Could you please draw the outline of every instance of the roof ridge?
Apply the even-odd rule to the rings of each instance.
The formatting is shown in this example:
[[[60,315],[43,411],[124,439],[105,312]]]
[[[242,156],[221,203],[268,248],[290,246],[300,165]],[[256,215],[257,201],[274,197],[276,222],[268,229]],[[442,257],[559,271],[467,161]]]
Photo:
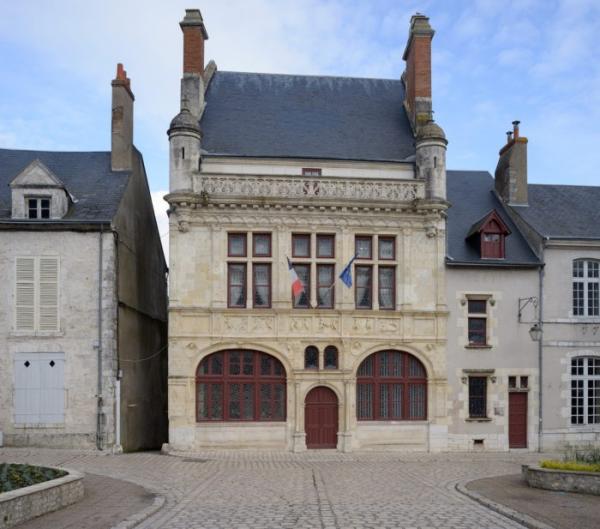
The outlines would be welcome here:
[[[111,150],[97,151],[92,151],[70,150],[49,150],[27,149],[22,149],[6,148],[0,147],[0,152],[7,152],[30,153],[57,154],[110,154]]]
[[[216,74],[220,73],[239,74],[252,75],[267,76],[290,77],[302,77],[328,79],[337,79],[360,80],[386,81],[401,82],[400,78],[396,79],[371,77],[358,77],[338,75],[301,74],[278,73],[260,72],[237,71],[227,70],[217,70]]]

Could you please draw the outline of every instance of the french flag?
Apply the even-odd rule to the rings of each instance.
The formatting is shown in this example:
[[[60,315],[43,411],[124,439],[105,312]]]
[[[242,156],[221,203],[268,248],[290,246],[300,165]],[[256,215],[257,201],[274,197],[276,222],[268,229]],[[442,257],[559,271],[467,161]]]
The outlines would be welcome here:
[[[289,258],[287,258],[288,265],[291,279],[292,283],[292,291],[294,298],[300,295],[305,290],[304,285],[298,276]]]

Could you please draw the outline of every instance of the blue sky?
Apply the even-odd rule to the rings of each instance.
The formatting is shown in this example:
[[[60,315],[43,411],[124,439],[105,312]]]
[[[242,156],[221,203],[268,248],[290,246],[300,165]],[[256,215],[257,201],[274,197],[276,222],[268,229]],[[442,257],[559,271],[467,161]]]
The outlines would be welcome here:
[[[410,17],[416,10],[429,16],[436,33],[433,43],[433,104],[436,120],[449,136],[448,167],[452,169],[494,170],[499,150],[513,119],[521,119],[521,133],[529,138],[529,182],[599,185],[600,149],[600,0],[263,0],[197,1],[162,0],[85,2],[81,0],[54,0],[51,5],[40,0],[4,3],[0,20],[0,147],[58,150],[108,150],[110,146],[110,84],[118,61],[125,63],[135,95],[135,143],[144,155],[152,189],[158,198],[168,188],[168,157],[166,128],[178,110],[182,36],[178,24],[188,6],[201,8],[210,37],[207,46],[207,60],[213,58],[221,70],[228,70],[398,78],[404,69],[402,58]]]

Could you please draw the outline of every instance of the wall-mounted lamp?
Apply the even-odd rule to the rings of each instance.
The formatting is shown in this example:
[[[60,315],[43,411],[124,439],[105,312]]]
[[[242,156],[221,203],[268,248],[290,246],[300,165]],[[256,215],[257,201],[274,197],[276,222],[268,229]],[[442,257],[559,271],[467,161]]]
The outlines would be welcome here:
[[[536,323],[530,328],[529,333],[531,338],[533,342],[538,342],[541,340],[542,336],[542,330],[541,326],[537,323]]]

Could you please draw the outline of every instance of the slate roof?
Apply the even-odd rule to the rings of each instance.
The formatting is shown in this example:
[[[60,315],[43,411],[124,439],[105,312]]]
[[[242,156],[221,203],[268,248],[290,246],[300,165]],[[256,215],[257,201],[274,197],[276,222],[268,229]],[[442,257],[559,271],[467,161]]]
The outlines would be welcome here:
[[[203,135],[203,149],[209,154],[248,157],[282,157],[377,161],[403,161],[415,154],[414,137],[403,106],[404,88],[400,80],[246,73],[216,71],[206,93],[207,105],[201,120]]]
[[[52,171],[64,184],[68,191],[78,201],[71,204],[70,210],[62,220],[87,222],[92,221],[111,221],[116,213],[130,176],[129,172],[111,172],[111,152],[58,152],[0,149],[0,220],[9,220],[11,216],[11,191],[9,184],[22,170],[34,160],[38,159]]]
[[[529,206],[512,206],[515,211],[535,230],[542,236],[560,239],[600,239],[600,187],[591,186],[549,185],[532,184],[528,185],[528,196]]]
[[[485,171],[447,171],[447,197],[452,206],[448,210],[448,219],[447,228],[448,232],[447,259],[448,264],[498,266],[536,266],[539,262],[529,245],[510,218],[503,205],[494,192],[494,180],[491,174]],[[505,238],[505,259],[481,259],[479,249],[466,239],[473,224],[479,221],[493,209],[497,212],[512,233]]]

